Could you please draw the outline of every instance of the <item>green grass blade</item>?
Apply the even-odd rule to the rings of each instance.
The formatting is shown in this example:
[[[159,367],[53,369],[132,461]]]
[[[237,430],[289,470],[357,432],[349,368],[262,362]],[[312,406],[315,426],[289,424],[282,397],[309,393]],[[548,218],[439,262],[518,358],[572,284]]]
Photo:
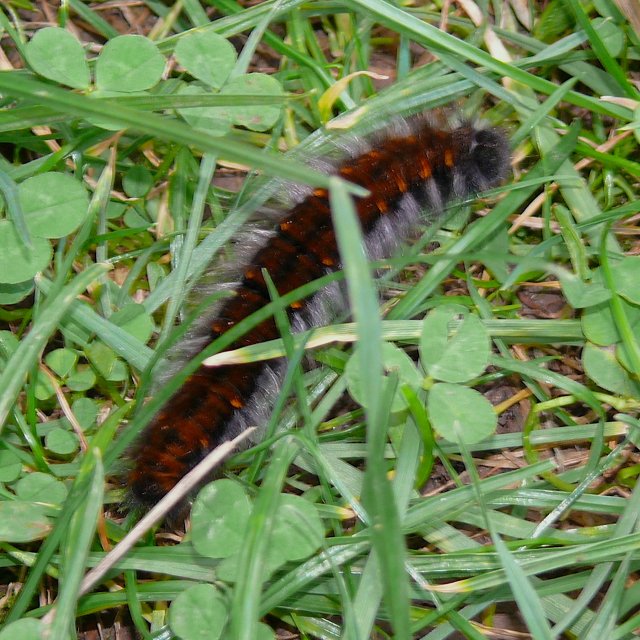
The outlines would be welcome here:
[[[54,607],[49,615],[49,637],[53,640],[66,640],[70,630],[75,630],[75,609],[86,562],[93,540],[103,500],[104,482],[104,472],[100,455],[98,449],[92,448],[84,458],[82,466],[76,482],[87,486],[82,502],[75,511],[68,528],[64,543],[64,560],[61,567],[61,588]]]
[[[399,515],[383,465],[388,411],[394,390],[390,385],[382,386],[381,327],[376,294],[363,248],[363,241],[354,206],[343,184],[336,178],[331,178],[330,200],[334,225],[342,262],[347,281],[352,312],[354,316],[359,340],[359,352],[363,384],[372,399],[371,405],[366,409],[368,430],[367,435],[367,466],[363,499],[373,525],[373,541],[385,588],[385,598],[396,638],[410,638],[408,599],[408,581],[404,570],[405,548],[399,525]]]
[[[256,149],[235,140],[231,143],[227,138],[219,138],[191,128],[187,124],[174,119],[165,118],[112,103],[109,112],[109,119],[120,124],[124,128],[130,128],[138,132],[181,144],[194,146],[206,152],[222,155],[229,160],[262,169],[272,174],[314,186],[328,186],[327,176],[281,157],[261,153]],[[24,76],[13,72],[1,72],[0,77],[0,87],[9,95],[40,103],[45,101],[50,107],[77,117],[104,117],[105,103],[98,103],[89,98]]]
[[[240,560],[237,575],[238,575],[231,604],[229,629],[230,637],[235,640],[256,637],[264,577],[264,572],[270,534],[282,487],[288,468],[296,453],[297,446],[289,439],[285,439],[276,446],[265,480],[255,501],[254,506],[247,528],[246,546]]]

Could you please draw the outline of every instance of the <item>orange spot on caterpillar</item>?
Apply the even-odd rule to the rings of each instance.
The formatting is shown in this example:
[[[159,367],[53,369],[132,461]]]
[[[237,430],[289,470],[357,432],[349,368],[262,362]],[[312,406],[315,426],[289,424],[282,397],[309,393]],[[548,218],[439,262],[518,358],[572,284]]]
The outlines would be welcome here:
[[[404,193],[408,190],[409,186],[407,181],[406,181],[402,175],[398,175],[396,176],[395,177],[395,182],[397,187],[400,192]]]
[[[378,211],[382,214],[386,214],[389,210],[389,203],[382,199],[380,199],[376,201],[376,205],[378,209]]]
[[[444,163],[446,167],[450,168],[454,167],[454,153],[452,148],[446,148],[444,151]]]
[[[421,179],[425,180],[431,177],[432,173],[432,169],[430,164],[426,157],[419,159],[419,175]]]

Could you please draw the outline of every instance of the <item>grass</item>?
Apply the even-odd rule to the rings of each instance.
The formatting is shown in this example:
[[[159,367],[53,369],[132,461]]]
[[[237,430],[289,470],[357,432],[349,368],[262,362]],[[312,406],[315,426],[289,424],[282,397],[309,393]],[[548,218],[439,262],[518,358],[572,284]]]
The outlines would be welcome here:
[[[86,637],[85,632],[122,621],[145,638],[449,638],[633,638],[640,630],[638,453],[640,275],[637,244],[640,36],[622,1],[553,0],[517,17],[505,3],[459,3],[444,13],[440,2],[402,7],[379,0],[330,2],[267,1],[248,8],[231,0],[101,5],[70,0],[54,13],[40,15],[25,2],[7,2],[0,11],[2,35],[0,187],[4,196],[3,218],[15,225],[14,243],[28,248],[45,264],[20,280],[16,259],[0,258],[0,493],[1,639]],[[215,358],[256,359],[286,354],[291,365],[261,445],[234,457],[226,467],[235,502],[220,504],[202,495],[187,532],[155,527],[105,572],[91,572],[136,524],[120,507],[124,492],[117,482],[125,450],[178,382],[161,389],[146,405],[151,366],[182,330],[174,326],[193,312],[186,292],[213,261],[226,258],[245,223],[282,185],[283,180],[328,187],[335,211],[354,323],[320,328],[306,342],[288,331],[284,296],[238,326],[238,333],[275,313],[284,340],[218,356],[233,339],[226,335],[206,351]],[[394,116],[448,106],[506,128],[513,148],[513,177],[476,202],[463,203],[442,226],[426,225],[419,241],[379,266],[385,274],[374,280],[361,255],[349,187],[300,161],[326,153],[342,135],[367,135]],[[429,394],[443,380],[423,372],[413,387],[399,371],[382,379],[382,339],[393,342],[427,367],[423,318],[429,312],[446,313],[449,304],[473,316],[492,349],[481,372],[465,378],[465,359],[454,363],[465,386],[491,400],[500,428],[478,442],[468,436],[477,426],[470,418],[459,441],[440,438]],[[41,236],[28,203],[43,196],[28,180],[49,172],[67,173],[86,186],[88,196],[70,232]],[[146,58],[122,52],[117,73],[94,57],[125,32],[145,34],[154,44]],[[54,19],[83,42],[84,52],[68,39],[57,56],[32,46],[33,33]],[[349,345],[362,344],[359,375],[368,392],[364,410],[347,399]],[[205,60],[182,74],[194,33],[204,34]],[[72,217],[64,189],[52,188],[52,223]],[[256,70],[278,79],[248,96],[239,89]],[[240,55],[211,64],[217,36],[231,41]],[[389,414],[398,392],[405,398],[405,411]],[[321,365],[308,371],[299,364],[310,353]],[[219,87],[210,68],[227,70]],[[384,84],[371,73],[391,75]]]

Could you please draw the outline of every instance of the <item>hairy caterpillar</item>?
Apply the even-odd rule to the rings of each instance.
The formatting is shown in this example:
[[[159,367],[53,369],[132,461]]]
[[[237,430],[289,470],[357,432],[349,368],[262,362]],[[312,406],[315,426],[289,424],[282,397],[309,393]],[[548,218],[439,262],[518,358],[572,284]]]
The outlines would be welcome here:
[[[500,130],[466,123],[441,128],[430,115],[422,115],[393,123],[387,130],[333,164],[326,164],[326,170],[367,189],[370,195],[357,199],[356,206],[370,259],[389,257],[426,214],[437,216],[449,201],[470,196],[497,184],[505,175],[509,161],[508,141]],[[282,364],[258,362],[247,364],[209,368],[202,365],[168,401],[144,431],[132,453],[134,465],[127,478],[134,501],[147,507],[155,503],[211,450],[251,426],[265,423],[283,372]],[[259,234],[254,247],[238,270],[238,282],[232,285],[235,295],[213,308],[178,348],[184,364],[219,336],[271,301],[262,272],[266,268],[280,296],[341,267],[326,189],[304,191],[294,205],[280,214],[272,229]],[[341,294],[332,286],[307,299],[292,303],[288,312],[295,331],[324,323],[331,314],[332,298]],[[230,348],[239,348],[279,337],[275,322],[271,317],[234,342]]]

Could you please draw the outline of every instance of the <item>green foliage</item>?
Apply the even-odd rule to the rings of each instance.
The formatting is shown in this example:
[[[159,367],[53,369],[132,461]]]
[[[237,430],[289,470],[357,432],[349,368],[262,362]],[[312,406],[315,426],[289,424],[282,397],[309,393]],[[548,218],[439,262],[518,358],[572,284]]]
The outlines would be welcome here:
[[[467,308],[444,305],[438,307],[428,315],[424,322],[420,343],[421,361],[429,375],[438,380],[452,383],[468,381],[482,374],[488,364],[490,349],[489,335],[478,318],[469,314]],[[460,321],[458,325],[451,333],[448,326],[456,320]]]
[[[381,353],[383,360],[383,366],[386,374],[393,374],[397,376],[398,386],[390,409],[394,413],[405,410],[407,405],[401,390],[403,384],[415,390],[420,390],[424,377],[408,355],[393,344],[384,342],[381,346]],[[366,372],[363,367],[361,354],[362,350],[356,349],[345,368],[345,375],[350,394],[360,405],[367,406],[373,399],[370,389],[366,383]]]
[[[227,619],[227,605],[222,595],[213,585],[201,584],[190,588],[181,593],[172,604],[170,612],[171,627],[178,636],[186,640],[197,639],[205,640],[210,638],[214,640],[220,638]]]
[[[29,295],[34,290],[34,282],[30,280],[28,281],[12,284],[7,283],[3,284],[0,284],[0,304],[11,305],[21,301]],[[15,246],[12,240],[10,244],[11,247]],[[34,270],[29,268],[28,272],[32,272]],[[8,260],[4,263],[7,264]]]
[[[36,73],[49,80],[86,92],[91,99],[116,98],[134,94],[143,97],[153,88],[156,96],[169,94],[206,98],[217,92],[224,106],[190,104],[176,110],[192,128],[206,130],[208,134],[221,135],[227,134],[233,124],[261,132],[270,130],[280,118],[280,105],[249,106],[252,97],[271,96],[277,101],[282,92],[281,84],[273,77],[260,73],[239,74],[229,78],[238,58],[231,44],[218,34],[195,32],[180,40],[175,51],[176,58],[189,74],[201,82],[161,80],[167,60],[154,42],[140,35],[122,35],[109,40],[94,61],[95,88],[90,83],[90,65],[78,40],[66,30],[56,27],[48,27],[37,31],[25,48],[27,62]],[[17,284],[25,297],[31,289],[29,279],[46,267],[52,256],[50,248],[42,239],[61,238],[74,232],[86,217],[88,205],[86,191],[81,182],[69,175],[56,172],[47,172],[29,177],[18,185],[18,200],[12,213],[14,225],[0,219],[0,286],[15,285],[6,292],[6,303],[13,302],[11,295],[18,293]],[[153,177],[148,167],[133,165],[122,179],[125,193],[133,198],[144,198],[152,187]],[[149,211],[146,216],[133,208],[124,213],[129,227],[147,226],[154,213]],[[110,117],[108,107],[105,114],[88,117],[89,122],[98,127],[117,131],[123,127]],[[234,99],[242,104],[234,106]]]
[[[98,90],[131,93],[140,92],[153,87],[160,81],[164,67],[165,61],[155,44],[143,36],[135,35],[124,35],[109,40],[102,49],[95,66],[95,82]]]
[[[407,387],[421,398],[425,396],[420,390],[427,387],[426,401],[433,426],[440,436],[452,441],[474,444],[492,435],[497,425],[497,420],[490,403],[479,393],[455,383],[467,382],[481,375],[489,364],[490,344],[489,335],[479,319],[469,313],[465,307],[452,305],[441,305],[431,312],[423,322],[420,340],[420,360],[417,366],[404,351],[389,343],[383,343],[381,351],[385,373],[397,375],[398,385],[390,409],[393,413],[409,411],[409,403],[406,394]],[[373,399],[365,382],[360,354],[362,348],[356,350],[345,367],[345,376],[350,394],[356,401],[366,407]],[[449,384],[432,384],[435,379]],[[429,377],[425,378],[422,368],[426,371]],[[457,325],[451,331],[450,325]]]
[[[40,620],[30,619],[21,619],[4,627],[0,632],[0,640],[13,640],[18,637],[22,640],[41,640],[43,628],[42,622]]]
[[[39,237],[50,238],[60,238],[68,235],[77,230],[86,215],[89,200],[83,185],[70,176],[64,174],[50,172],[34,176],[21,183],[19,189],[20,205],[30,234]]]
[[[483,395],[473,389],[449,383],[437,383],[430,390],[427,407],[435,431],[447,440],[469,444],[474,444],[483,440],[493,434],[497,425],[497,418],[491,405]]]
[[[2,282],[12,284],[20,283],[44,269],[50,260],[52,253],[51,246],[44,240],[64,237],[75,231],[86,217],[88,202],[88,196],[82,184],[70,176],[55,172],[47,172],[29,178],[20,184],[18,190],[20,213],[24,220],[29,237],[28,243],[18,236],[18,227],[5,220],[0,222],[0,250],[2,254],[0,261],[0,267],[4,267],[0,278]]]
[[[20,460],[15,453],[9,450],[0,451],[0,482],[10,483],[16,480],[20,477],[22,470]]]
[[[222,88],[233,69],[237,59],[236,51],[229,41],[212,31],[206,32],[191,32],[179,40],[175,48],[174,54],[178,62],[195,78],[202,81],[205,85],[217,89]]]
[[[228,604],[223,594],[211,585],[202,584],[188,588],[179,595],[172,604],[170,611],[170,624],[173,631],[183,640],[216,640],[223,636],[224,627],[228,617]],[[274,640],[273,631],[266,624],[260,624],[257,629],[256,640]]]
[[[249,497],[240,485],[229,480],[220,480],[210,484],[200,492],[192,508],[193,524],[193,541],[194,547],[200,554],[215,558],[224,558],[239,552],[243,544],[243,537],[251,509],[251,503]],[[209,536],[213,533],[215,537],[212,540]]]
[[[19,499],[52,504],[58,504],[63,502],[67,494],[67,490],[63,483],[53,478],[49,475],[45,473],[34,472],[23,477],[16,483],[15,488],[16,495]]]
[[[232,1],[132,4],[123,20],[84,0],[62,2],[53,28],[25,0],[12,0],[0,9],[4,53],[15,68],[0,72],[0,193],[0,563],[3,577],[0,640],[73,637],[78,617],[89,627],[97,611],[125,608],[144,638],[271,638],[288,633],[332,639],[477,637],[497,630],[496,611],[521,617],[532,637],[629,638],[638,629],[638,479],[640,271],[637,247],[640,105],[633,74],[640,55],[640,37],[614,0],[530,3],[482,3],[481,26],[458,10],[442,19],[442,3],[391,3],[380,0],[350,0],[338,6],[305,0],[237,4]],[[140,534],[137,545],[85,588],[83,579],[134,526],[121,484],[125,451],[168,389],[154,389],[148,367],[184,328],[172,329],[176,318],[187,321],[194,310],[187,291],[210,266],[235,257],[239,231],[270,197],[287,191],[287,180],[330,189],[355,325],[326,326],[307,338],[321,367],[290,371],[287,388],[268,425],[266,443],[229,461],[226,478],[206,485],[195,500],[186,536]],[[513,143],[514,174],[504,186],[460,206],[454,220],[424,226],[422,236],[400,256],[369,267],[363,255],[350,188],[306,163],[354,138],[374,133],[395,117],[445,106],[505,128]],[[303,338],[285,333],[285,344],[253,345],[238,358],[302,357]],[[135,33],[118,32],[142,11]],[[326,344],[360,340],[354,348]],[[378,315],[377,284],[385,315]]]
[[[0,502],[0,541],[18,544],[41,539],[50,533],[52,527],[51,520],[45,513],[43,506],[32,501],[25,501],[17,500]]]
[[[208,485],[200,492],[192,510],[194,547],[201,555],[213,558],[227,559],[219,567],[219,577],[234,583],[239,558],[245,547],[245,540],[253,504],[244,490],[237,484],[229,480],[219,480]],[[290,495],[281,495],[275,516],[275,524],[269,540],[269,554],[267,560],[267,573],[271,574],[288,561],[297,561],[305,559],[318,549],[323,539],[323,526],[314,506],[302,498]]]
[[[582,355],[582,362],[585,370],[593,381],[600,386],[615,393],[621,393],[626,396],[634,396],[638,390],[629,374],[623,367],[616,356],[616,350],[611,347],[600,347],[588,342],[585,346]]]
[[[30,247],[24,243],[18,234],[15,226],[10,220],[0,220],[0,267],[3,281],[8,284],[20,284],[44,269],[50,262],[52,255],[52,249],[50,243],[46,239],[38,237],[31,238]],[[23,291],[26,296],[31,287],[24,287]]]
[[[55,82],[77,89],[88,89],[90,80],[90,73],[89,68],[82,45],[73,35],[64,29],[53,27],[45,27],[36,32],[25,48],[28,65],[37,73]]]

